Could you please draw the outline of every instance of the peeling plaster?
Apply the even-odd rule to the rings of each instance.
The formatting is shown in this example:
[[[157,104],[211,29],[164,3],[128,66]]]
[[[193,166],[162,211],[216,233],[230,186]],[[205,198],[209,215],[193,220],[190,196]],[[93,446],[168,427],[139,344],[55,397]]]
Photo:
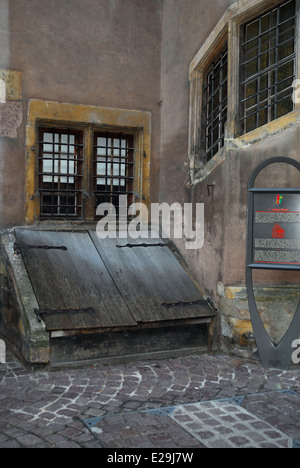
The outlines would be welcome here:
[[[17,138],[17,130],[20,126],[22,122],[22,116],[23,118],[22,109],[22,103],[18,102],[8,102],[5,104],[0,104],[0,137]]]

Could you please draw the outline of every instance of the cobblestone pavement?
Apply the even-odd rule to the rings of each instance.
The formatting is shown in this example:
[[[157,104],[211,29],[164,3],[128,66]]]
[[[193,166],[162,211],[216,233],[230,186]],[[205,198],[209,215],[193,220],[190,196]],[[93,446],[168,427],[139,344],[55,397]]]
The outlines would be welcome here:
[[[272,370],[266,371],[257,363],[222,355],[212,356],[195,356],[167,360],[135,363],[111,366],[95,366],[67,370],[31,372],[25,369],[9,354],[6,365],[0,363],[0,448],[136,448],[140,447],[159,448],[248,447],[300,447],[300,368],[296,367],[288,371]]]

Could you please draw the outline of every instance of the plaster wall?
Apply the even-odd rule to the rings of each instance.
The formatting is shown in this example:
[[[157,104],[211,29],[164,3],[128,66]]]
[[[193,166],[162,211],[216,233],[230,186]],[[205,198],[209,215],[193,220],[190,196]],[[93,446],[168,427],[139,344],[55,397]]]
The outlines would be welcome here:
[[[0,203],[0,224],[2,228],[24,223],[25,139],[25,127],[27,118],[28,100],[33,99],[65,103],[148,111],[152,112],[152,142],[151,181],[152,199],[157,202],[159,186],[160,115],[161,36],[162,32],[162,0],[1,0],[0,31],[0,69],[16,70],[22,73],[22,96],[18,115],[13,114],[10,128],[14,126],[14,134],[0,135],[1,170],[2,184]],[[13,105],[7,103],[2,105],[2,116]],[[7,118],[3,118],[1,122],[7,122]]]
[[[100,0],[0,0],[0,69],[16,70],[22,75],[20,95],[0,106],[0,121],[2,126],[0,136],[0,229],[24,224],[25,160],[25,130],[29,100],[33,99],[83,105],[148,111],[152,112],[151,149],[150,202],[205,203],[205,241],[202,249],[187,251],[179,239],[175,241],[185,260],[201,284],[204,291],[228,312],[225,290],[229,286],[245,285],[246,204],[248,179],[255,166],[269,157],[288,156],[299,160],[300,130],[298,125],[284,126],[258,140],[242,142],[241,147],[229,150],[221,150],[220,164],[192,188],[188,184],[189,165],[188,146],[189,124],[189,98],[190,94],[189,69],[190,63],[222,16],[234,0]],[[299,186],[298,174],[292,169],[281,168],[281,171],[265,172],[258,185]],[[300,280],[298,273],[255,274],[257,284],[297,284]]]
[[[203,179],[191,187],[188,182],[189,160],[188,150],[190,86],[189,79],[189,65],[228,7],[235,2],[228,0],[214,0],[209,3],[205,0],[186,0],[182,2],[171,0],[164,0],[162,57],[162,107],[160,201],[169,203],[180,202],[205,203],[205,226],[204,245],[202,249],[187,251],[183,241],[174,239],[176,244],[208,296],[212,297],[220,312],[220,335],[230,342],[243,346],[255,346],[248,308],[245,286],[245,270],[247,215],[247,183],[252,170],[261,162],[274,156],[287,156],[299,160],[300,129],[298,124],[288,126],[284,119],[276,128],[266,128],[259,139],[249,136],[240,141],[240,147],[228,150],[224,147],[218,156],[219,162]],[[275,341],[284,334],[297,307],[297,299],[293,302],[294,290],[287,288],[280,299],[280,290],[276,292],[276,298],[269,287],[268,292],[268,300],[260,299],[259,305],[264,324]],[[257,186],[268,187],[299,187],[299,175],[295,169],[283,165],[270,167],[263,172],[257,181]],[[300,272],[259,272],[254,272],[254,281],[260,289],[267,286],[300,284]],[[228,286],[230,291],[238,286],[239,295],[228,296]],[[291,303],[287,304],[287,296],[291,296]],[[273,295],[277,304],[272,302]]]
[[[189,189],[188,182],[189,157],[188,152],[189,103],[189,64],[208,36],[232,2],[228,0],[213,0],[208,9],[206,0],[178,2],[171,0],[165,0],[163,20],[162,73],[162,118],[160,200],[172,203],[176,201],[181,202],[205,203],[205,246],[199,251],[184,252],[183,244],[177,242],[188,263],[193,269],[208,294],[217,298],[217,285],[220,281],[225,285],[244,283],[245,279],[246,208],[248,179],[253,169],[266,158],[277,156],[288,156],[299,160],[298,152],[300,133],[299,126],[295,125],[269,135],[265,134],[261,141],[244,141],[240,150],[223,150],[221,163],[203,180]],[[267,170],[256,183],[261,186],[283,186],[290,187],[299,185],[299,177],[294,168],[281,168]],[[283,282],[291,281],[291,274],[270,274],[270,281]]]

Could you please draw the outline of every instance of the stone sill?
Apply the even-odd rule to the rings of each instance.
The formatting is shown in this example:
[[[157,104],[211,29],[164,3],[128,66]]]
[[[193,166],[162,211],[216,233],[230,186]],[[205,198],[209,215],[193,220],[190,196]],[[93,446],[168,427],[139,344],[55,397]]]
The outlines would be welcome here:
[[[271,301],[270,302],[286,300],[292,300],[298,298],[300,301],[300,287],[297,285],[279,285],[275,286],[265,285],[261,285],[259,286],[255,286],[254,289],[256,301],[261,302]],[[247,291],[246,286],[229,286],[224,288],[224,296],[228,299],[237,299],[243,301],[247,301]]]
[[[252,145],[265,140],[296,125],[300,124],[300,110],[295,110],[271,122],[237,138],[226,138],[224,146],[216,154],[205,166],[192,174],[192,179],[190,183],[191,186],[195,186],[205,180],[219,165],[225,161],[227,152],[230,151],[241,151],[250,148]]]

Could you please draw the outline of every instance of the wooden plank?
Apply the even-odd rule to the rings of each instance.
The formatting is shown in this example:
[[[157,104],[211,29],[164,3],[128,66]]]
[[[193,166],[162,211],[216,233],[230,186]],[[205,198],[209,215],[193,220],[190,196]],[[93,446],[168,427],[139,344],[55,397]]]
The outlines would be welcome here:
[[[16,230],[18,244],[30,246],[45,246],[66,247],[68,250],[52,249],[21,248],[27,270],[41,310],[47,309],[56,310],[93,308],[96,314],[64,314],[60,313],[42,316],[49,330],[64,330],[124,326],[135,326],[136,322],[106,268],[87,232],[64,232],[50,231]]]
[[[151,290],[150,285],[147,290],[148,294],[145,294],[145,277],[148,269],[140,262],[133,249],[125,248],[117,248],[120,243],[113,239],[106,239],[100,242],[93,231],[91,235],[99,252],[111,275],[114,279],[117,285],[119,290],[124,298],[137,322],[145,322],[160,321],[162,315],[160,309],[160,305],[155,298],[155,291]]]
[[[95,232],[90,231],[90,235],[97,249],[124,298],[137,322],[142,323],[205,317],[211,317],[215,315],[207,305],[193,304],[182,304],[187,302],[204,301],[201,293],[168,247],[159,245],[155,246],[151,244],[164,244],[163,239],[99,239]],[[165,307],[161,304],[173,304],[180,303],[173,307]],[[138,246],[147,243],[149,247]]]
[[[168,357],[173,357],[179,352],[181,356],[185,353],[204,352],[208,352],[208,328],[206,323],[202,325],[179,325],[171,327],[161,325],[159,328],[146,329],[132,328],[128,331],[110,332],[104,332],[100,334],[82,334],[74,336],[65,336],[57,338],[51,338],[51,353],[50,357],[51,365],[63,364],[96,360],[104,360],[105,363],[118,362],[120,358],[130,361],[136,358],[142,359],[164,357],[169,353]]]

